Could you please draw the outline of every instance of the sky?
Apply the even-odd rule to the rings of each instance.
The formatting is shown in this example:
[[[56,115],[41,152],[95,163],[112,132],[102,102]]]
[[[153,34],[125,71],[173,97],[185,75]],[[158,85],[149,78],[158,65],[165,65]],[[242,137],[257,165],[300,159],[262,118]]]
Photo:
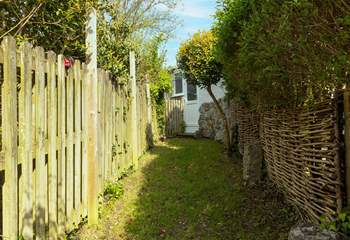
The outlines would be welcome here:
[[[175,32],[175,37],[169,40],[166,45],[165,48],[167,52],[167,66],[176,66],[176,54],[178,50],[180,43],[188,39],[191,35],[199,30],[209,30],[214,20],[213,16],[215,12],[216,4],[216,0],[183,0],[179,5],[175,11],[175,13],[178,17],[180,21],[179,25]]]

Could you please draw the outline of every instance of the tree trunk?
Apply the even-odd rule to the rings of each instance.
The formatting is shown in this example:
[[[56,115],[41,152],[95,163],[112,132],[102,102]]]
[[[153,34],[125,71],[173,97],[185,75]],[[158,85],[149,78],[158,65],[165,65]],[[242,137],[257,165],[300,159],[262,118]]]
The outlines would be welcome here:
[[[216,107],[220,114],[224,122],[225,132],[225,142],[227,150],[227,154],[230,156],[232,151],[231,136],[230,132],[229,123],[226,115],[222,107],[213,93],[212,90],[211,86],[207,87],[207,89],[209,94],[213,100],[216,106]]]

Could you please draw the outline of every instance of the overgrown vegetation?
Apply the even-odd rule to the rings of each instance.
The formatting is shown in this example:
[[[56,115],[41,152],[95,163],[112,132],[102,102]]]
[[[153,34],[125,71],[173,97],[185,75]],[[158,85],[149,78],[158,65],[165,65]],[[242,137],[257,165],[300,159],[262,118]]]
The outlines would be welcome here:
[[[223,148],[221,144],[208,140],[174,139],[158,146],[144,156],[141,160],[145,166],[128,177],[122,180],[125,191],[121,199],[116,201],[114,205],[104,205],[108,210],[102,217],[100,225],[93,227],[84,226],[73,239],[136,239],[140,240],[159,239],[177,240],[182,239],[205,239],[276,240],[286,240],[290,227],[296,223],[296,216],[292,209],[281,200],[275,189],[265,186],[264,190],[258,189],[245,189],[242,182],[242,165],[236,160],[234,164],[223,153]]]
[[[149,82],[151,97],[155,107],[156,112],[159,131],[161,133],[163,133],[165,128],[165,104],[164,95],[166,92],[170,92],[172,85],[172,77],[169,70],[165,65],[165,59],[166,53],[163,48],[164,40],[165,35],[161,34],[152,39],[148,43],[143,46],[143,55],[144,57],[140,60],[139,65],[140,76],[143,76],[144,81],[148,81]]]
[[[226,84],[231,96],[254,108],[266,108],[281,107],[292,108],[302,105],[309,104],[329,96],[331,92],[349,81],[349,71],[350,63],[348,54],[350,49],[350,4],[346,1],[338,0],[236,0],[219,0],[214,31],[217,38],[216,53],[217,57],[223,65]]]
[[[27,41],[66,56],[82,60],[85,59],[85,24],[88,8],[93,7],[97,8],[98,22],[97,30],[98,44],[98,66],[111,72],[113,77],[120,83],[128,82],[129,62],[129,54],[130,50],[136,51],[138,64],[137,69],[137,80],[142,81],[149,80],[151,87],[153,101],[156,105],[159,125],[163,128],[164,122],[163,111],[164,107],[163,94],[171,88],[171,76],[165,67],[164,60],[165,53],[162,47],[164,43],[172,34],[178,21],[172,12],[178,1],[172,0],[155,1],[151,0],[87,0],[69,0],[65,1],[55,0],[45,1],[29,0],[0,1],[0,39],[7,34],[14,35],[19,42]]]
[[[98,17],[98,64],[105,69],[111,71],[114,75],[119,77],[127,74],[128,70],[128,55],[130,50],[139,50],[151,39],[161,33],[168,37],[173,31],[176,20],[171,11],[176,5],[176,0],[155,1],[151,0],[112,0],[114,1],[104,0],[100,1],[94,0],[72,0],[62,1],[58,0],[42,1],[32,0],[28,1],[20,0],[16,0],[10,1],[6,0],[0,2],[0,39],[6,34],[14,35],[18,40],[31,42],[35,45],[39,45],[49,50],[83,60],[85,59],[85,25],[87,10],[92,6],[97,9]],[[138,51],[139,58],[142,57],[141,51]],[[160,6],[165,9],[160,11]]]

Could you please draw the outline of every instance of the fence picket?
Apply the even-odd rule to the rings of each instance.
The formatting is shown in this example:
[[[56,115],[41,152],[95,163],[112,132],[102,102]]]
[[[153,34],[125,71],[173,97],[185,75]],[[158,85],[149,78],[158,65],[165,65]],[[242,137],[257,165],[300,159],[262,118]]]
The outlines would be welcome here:
[[[48,52],[48,74],[47,72],[48,80],[47,78],[48,84],[48,141],[49,145],[48,154],[49,184],[48,183],[49,189],[49,235],[51,239],[57,239],[57,153],[56,155],[57,148],[56,144],[57,134],[57,103],[56,68],[56,55],[52,52]]]
[[[5,159],[5,180],[3,188],[3,200],[3,219],[7,219],[3,223],[3,235],[9,239],[16,239],[18,232],[18,221],[17,186],[18,182],[17,175],[17,128],[11,125],[17,121],[17,89],[16,85],[17,81],[16,76],[16,41],[11,37],[5,37],[2,43],[4,58],[3,73],[4,71],[4,79],[2,93],[2,147]]]
[[[115,151],[116,153],[116,144],[117,146],[116,139],[116,97],[116,92],[114,82],[112,85],[112,97],[111,112],[112,116],[111,123],[112,130],[111,132],[112,136],[111,143],[112,146],[111,147],[112,169],[112,178],[116,178],[116,169],[117,171],[116,163],[117,161]]]
[[[84,218],[87,214],[87,160],[87,148],[88,144],[87,125],[88,112],[87,111],[87,100],[88,102],[87,95],[87,83],[88,79],[86,65],[82,63],[82,70],[81,93],[81,105],[82,109],[81,118],[81,124],[82,130],[81,128],[82,146],[81,164],[82,176],[81,181],[82,189],[81,187],[82,207],[82,214]]]
[[[20,156],[22,164],[22,183],[21,185],[23,193],[21,200],[21,207],[20,217],[22,220],[21,233],[25,239],[33,239],[33,204],[32,183],[33,185],[32,176],[33,163],[32,158],[32,47],[27,42],[20,47],[20,58],[21,77],[19,99],[19,131],[20,133],[19,138],[21,150],[21,154]]]
[[[58,97],[58,138],[60,143],[60,147],[58,150],[58,211],[58,233],[61,238],[64,234],[65,230],[66,214],[66,210],[65,206],[66,202],[66,193],[65,195],[66,190],[65,185],[66,187],[66,166],[65,162],[66,162],[65,154],[66,132],[65,128],[66,124],[66,118],[65,89],[65,76],[64,55],[58,55],[58,83],[57,87]]]
[[[70,68],[68,71],[68,75],[66,79],[67,81],[66,89],[67,89],[66,101],[67,109],[67,124],[66,122],[67,129],[66,134],[67,132],[67,144],[66,149],[67,153],[66,166],[66,182],[67,180],[66,189],[66,197],[67,201],[66,205],[67,217],[70,219],[73,213],[74,195],[74,161],[73,142],[74,144],[73,137],[73,116],[74,112],[73,97],[73,80],[74,76],[73,73],[73,69]],[[69,227],[70,227],[71,222],[67,222]]]
[[[102,187],[101,189],[102,184],[103,172],[104,163],[102,155],[103,139],[103,132],[102,111],[102,92],[103,86],[102,88],[101,73],[101,69],[98,69],[97,88],[97,124],[98,128],[97,135],[97,156],[101,156],[101,160],[98,165],[98,193],[101,193]]]
[[[44,102],[45,96],[45,86],[44,51],[42,47],[37,47],[34,49],[35,59],[35,103],[36,107],[35,112],[35,124],[36,122],[35,131],[36,136],[35,149],[35,173],[36,171],[35,180],[36,189],[35,196],[35,223],[36,229],[35,233],[36,239],[45,239],[46,235],[45,216],[47,211],[46,192],[46,175],[45,152],[45,143],[44,145],[45,137],[45,106]]]
[[[74,147],[75,145],[74,152],[75,156],[74,157],[74,207],[76,216],[75,219],[76,223],[79,219],[81,208],[81,150],[81,65],[80,61],[75,61],[74,68],[74,134],[75,132]]]

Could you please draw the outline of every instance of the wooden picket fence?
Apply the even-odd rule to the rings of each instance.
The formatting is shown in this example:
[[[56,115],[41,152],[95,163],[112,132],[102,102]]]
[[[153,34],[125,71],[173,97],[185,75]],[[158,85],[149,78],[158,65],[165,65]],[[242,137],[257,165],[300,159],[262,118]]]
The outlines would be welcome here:
[[[71,229],[87,215],[88,184],[87,163],[88,137],[87,132],[88,110],[88,90],[86,65],[76,60],[69,69],[64,66],[64,55],[56,55],[53,51],[46,52],[40,47],[33,47],[26,43],[17,48],[16,41],[11,37],[5,37],[0,48],[1,117],[1,150],[0,157],[1,209],[0,214],[2,239],[17,239],[20,235],[26,239],[62,239],[66,231]],[[102,193],[105,182],[119,178],[129,168],[138,166],[138,159],[148,147],[147,135],[152,133],[145,130],[152,120],[145,117],[151,103],[147,97],[145,84],[139,83],[133,88],[133,81],[124,84],[113,81],[107,71],[98,68],[98,88],[96,89],[98,98],[98,129],[97,144],[98,192]]]
[[[166,99],[166,109],[165,113],[166,123],[165,132],[166,130],[166,136],[171,137],[173,137],[179,134],[183,133],[184,129],[182,128],[184,128],[183,123],[184,125],[184,101],[182,97],[178,97],[174,98]]]

